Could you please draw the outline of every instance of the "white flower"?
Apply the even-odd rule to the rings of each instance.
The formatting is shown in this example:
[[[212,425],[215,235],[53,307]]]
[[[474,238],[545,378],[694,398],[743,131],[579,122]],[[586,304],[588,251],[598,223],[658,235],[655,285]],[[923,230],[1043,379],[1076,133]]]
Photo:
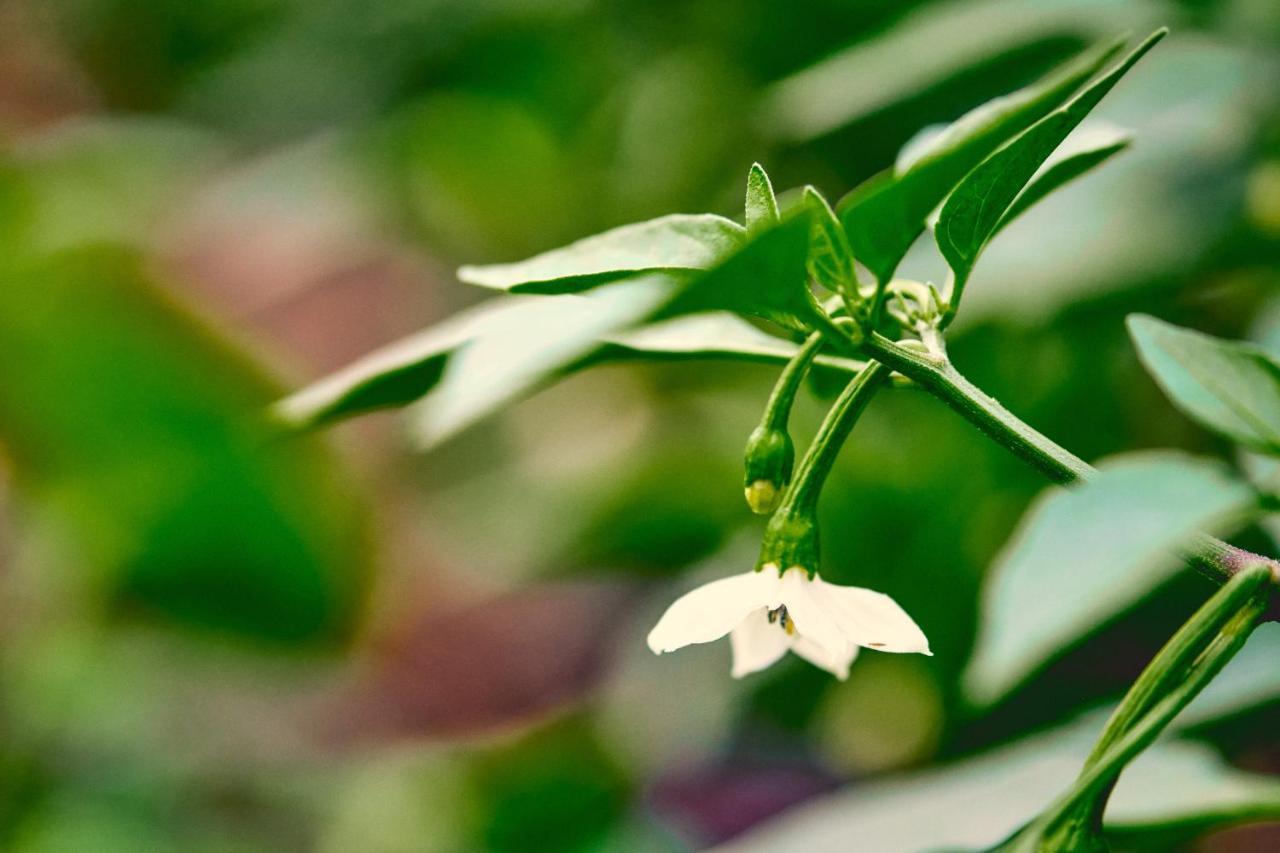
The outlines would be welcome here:
[[[710,642],[729,634],[733,655],[732,676],[739,678],[770,666],[789,650],[843,680],[860,646],[888,652],[931,654],[926,637],[916,624],[891,597],[868,589],[830,584],[798,567],[780,573],[776,565],[767,565],[762,569],[714,581],[693,590],[673,602],[649,634],[646,642],[657,655],[692,644]]]

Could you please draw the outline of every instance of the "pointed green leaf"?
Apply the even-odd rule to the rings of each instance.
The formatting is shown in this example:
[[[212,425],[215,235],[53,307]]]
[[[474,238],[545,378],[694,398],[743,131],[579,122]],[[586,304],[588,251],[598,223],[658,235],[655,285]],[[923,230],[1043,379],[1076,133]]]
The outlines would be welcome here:
[[[745,223],[748,231],[752,231],[761,226],[767,226],[777,223],[780,215],[777,200],[768,175],[759,163],[754,163],[751,168],[748,175],[745,203]]]
[[[1131,315],[1128,320],[1129,331],[1144,365],[1176,407],[1205,427],[1247,447],[1267,454],[1280,455],[1280,360],[1267,350],[1245,343],[1228,341],[1176,326],[1145,315]]]
[[[744,229],[730,220],[711,214],[674,214],[656,219],[619,227],[515,263],[480,266],[463,266],[458,271],[458,278],[467,283],[517,293],[553,294],[579,292],[609,281],[647,272],[709,269],[742,243]]]
[[[976,702],[989,703],[999,698],[1050,658],[1137,601],[1184,566],[1178,552],[1202,532],[1227,534],[1252,518],[1259,504],[1253,491],[1218,464],[1173,453],[1142,453],[1118,457],[1102,465],[1097,476],[1082,484],[1049,490],[1035,503],[991,571],[985,593],[980,635],[966,674],[966,687]]]
[[[1131,139],[1127,134],[1109,133],[1106,138],[1094,140],[1058,159],[1051,158],[1048,162],[1015,199],[992,232],[992,238],[1032,206],[1056,190],[1085,174],[1117,154],[1127,149],[1131,143]]]
[[[836,208],[856,257],[882,282],[887,282],[913,241],[923,229],[926,217],[937,207],[963,177],[997,147],[1063,103],[1121,48],[1120,41],[1103,49],[1090,52],[1044,80],[976,108],[931,140],[904,174],[885,172],[853,191]]]
[[[419,409],[419,434],[425,444],[434,444],[561,373],[608,359],[723,357],[785,361],[795,352],[795,345],[767,335],[724,311],[763,317],[797,327],[814,307],[805,282],[804,261],[810,225],[806,212],[802,212],[756,234],[723,264],[697,277],[648,274],[579,294],[501,299],[485,303],[450,320],[379,351],[277,403],[272,411],[279,421],[296,426],[310,426],[381,408],[406,405],[438,389]],[[819,362],[840,371],[857,371],[856,361],[825,356]],[[712,311],[711,319],[695,316]]]
[[[504,323],[504,317],[519,317],[533,301],[541,301],[534,297],[499,297],[463,311],[443,322],[384,347],[323,378],[279,401],[272,407],[272,414],[279,422],[296,427],[312,427],[357,414],[406,405],[426,394],[437,384],[451,353],[486,329]]]
[[[812,186],[804,188],[804,201],[810,208],[813,219],[808,260],[808,270],[811,277],[821,286],[832,292],[843,292],[857,299],[857,281],[853,255],[842,226],[824,197]]]
[[[433,446],[534,388],[568,365],[599,347],[602,336],[644,321],[669,300],[680,284],[667,276],[652,274],[596,288],[588,294],[569,294],[526,302],[519,311],[500,313],[448,360],[436,392],[411,409],[415,435],[425,447]]]
[[[979,253],[995,232],[1019,194],[1054,151],[1113,87],[1168,31],[1160,30],[1150,36],[1106,73],[1063,106],[1041,119],[1020,135],[988,157],[961,181],[942,207],[934,237],[955,276],[955,292],[950,299],[955,306]]]
[[[727,311],[764,318],[800,329],[818,310],[807,288],[805,265],[811,218],[803,210],[781,222],[753,233],[742,247],[709,271],[681,276],[653,273],[604,286],[584,294],[565,294],[535,301],[517,316],[502,316],[450,358],[436,392],[414,408],[415,431],[424,446],[433,446],[579,362],[589,361],[602,346],[602,338],[648,323],[711,311]]]

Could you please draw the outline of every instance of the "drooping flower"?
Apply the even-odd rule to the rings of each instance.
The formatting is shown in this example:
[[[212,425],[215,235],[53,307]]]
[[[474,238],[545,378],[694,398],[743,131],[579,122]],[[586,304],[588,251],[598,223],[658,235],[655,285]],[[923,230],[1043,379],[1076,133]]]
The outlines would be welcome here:
[[[931,654],[925,634],[891,597],[868,589],[831,584],[797,566],[782,572],[772,563],[758,570],[717,580],[690,591],[670,605],[646,639],[649,646],[657,655],[692,644],[711,642],[729,634],[733,656],[732,676],[738,678],[769,667],[789,650],[844,681],[860,647],[889,652]]]

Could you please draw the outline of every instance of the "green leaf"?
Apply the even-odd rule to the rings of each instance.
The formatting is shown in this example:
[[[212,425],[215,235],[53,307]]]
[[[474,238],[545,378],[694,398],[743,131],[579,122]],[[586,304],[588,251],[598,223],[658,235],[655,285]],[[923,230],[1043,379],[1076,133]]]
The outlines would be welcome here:
[[[813,217],[808,205],[802,205],[779,223],[751,234],[744,245],[711,270],[691,278],[688,285],[655,319],[661,319],[707,311],[724,310],[739,314],[758,317],[797,331],[809,331],[818,320],[819,310],[808,287],[807,264]]]
[[[776,224],[780,217],[777,200],[768,175],[759,163],[754,163],[749,171],[747,183],[745,203],[745,223],[748,231],[754,231],[757,227]]]
[[[1209,429],[1254,450],[1280,456],[1280,361],[1270,352],[1251,344],[1227,341],[1173,325],[1145,315],[1133,315],[1128,318],[1128,327],[1143,364],[1174,404],[1185,414]]]
[[[900,175],[887,171],[856,189],[841,201],[837,209],[855,255],[881,282],[887,282],[911,244],[922,231],[926,218],[966,174],[1003,143],[1063,103],[1120,49],[1121,41],[1107,47],[1087,54],[1046,79],[1007,96],[991,101],[966,114],[928,144],[909,169]]]
[[[272,414],[279,421],[292,427],[313,427],[357,414],[407,405],[429,392],[439,381],[451,353],[486,329],[500,325],[511,319],[518,323],[521,314],[533,310],[530,303],[546,301],[535,297],[500,297],[461,312],[443,322],[380,349],[277,402],[272,408]]]
[[[260,413],[279,392],[272,381],[151,284],[139,259],[123,252],[96,249],[0,260],[0,438],[24,500],[55,527],[59,549],[69,549],[78,581],[134,615],[141,609],[187,623],[285,643],[337,638],[349,631],[361,606],[367,550],[362,510],[322,446],[308,438],[272,439]]]
[[[936,242],[955,275],[955,294],[950,298],[954,307],[979,253],[1005,219],[1005,214],[1023,189],[1068,135],[1147,51],[1165,35],[1166,30],[1160,30],[1150,36],[1106,73],[1063,106],[1041,119],[1020,135],[988,157],[960,182],[943,206],[935,232]]]
[[[855,300],[858,296],[857,281],[853,255],[843,228],[825,198],[814,188],[810,186],[804,189],[804,203],[810,208],[813,219],[807,268],[811,277],[821,286],[832,292],[845,293]]]
[[[987,704],[998,699],[1050,658],[1131,605],[1183,567],[1178,552],[1200,532],[1227,533],[1248,521],[1257,510],[1257,496],[1218,464],[1170,452],[1118,456],[1101,466],[1098,475],[1084,484],[1050,490],[1038,499],[993,567],[986,587],[979,638],[964,679],[973,700]]]
[[[714,268],[698,275],[678,276],[655,273],[612,284],[583,294],[568,294],[533,301],[518,314],[500,316],[449,360],[437,390],[414,408],[414,432],[425,447],[433,446],[575,365],[590,363],[603,345],[602,339],[641,325],[700,313],[726,311],[764,318],[785,326],[804,330],[819,311],[808,289],[805,267],[811,219],[803,209],[777,224],[754,232],[740,249]]]
[[[658,326],[646,333],[636,327],[710,312],[750,314],[800,329],[818,310],[807,288],[805,261],[811,224],[806,210],[755,233],[722,264],[699,275],[646,274],[582,293],[495,301],[371,355],[344,370],[279,402],[273,410],[278,420],[303,427],[374,409],[406,404],[434,390],[415,410],[416,432],[424,446],[432,446],[558,375],[607,359],[630,357],[700,357],[721,353],[740,358],[790,357],[795,348],[737,320],[732,340],[709,341],[706,325]],[[828,357],[819,363],[842,371],[856,370],[856,362]],[[697,340],[682,339],[695,329]]]
[[[643,359],[651,360],[724,359],[783,364],[790,360],[799,349],[799,345],[765,333],[735,315],[723,312],[711,312],[677,318],[613,334],[607,337],[603,346],[589,362]],[[818,355],[814,362],[817,367],[854,375],[862,369],[864,362],[836,356]]]
[[[312,427],[381,409],[404,406],[428,394],[438,384],[450,355],[466,342],[501,323],[504,316],[517,324],[532,316],[532,302],[545,303],[546,297],[500,297],[458,314],[446,322],[403,339],[373,353],[277,402],[272,410],[276,419],[294,428]],[[796,353],[799,345],[765,333],[732,313],[716,312],[681,317],[604,336],[598,349],[564,370],[582,369],[604,361],[722,359],[784,364]],[[815,362],[819,367],[850,374],[860,371],[863,362],[832,356],[819,356]]]
[[[1090,140],[1079,148],[1059,158],[1051,158],[1026,188],[1021,192],[1010,206],[992,232],[992,237],[1036,203],[1066,184],[1090,171],[1116,154],[1126,150],[1131,143],[1131,137],[1119,132],[1108,132]]]
[[[950,765],[877,782],[865,782],[813,799],[753,828],[717,850],[727,853],[750,853],[779,850],[847,851],[851,837],[858,839],[858,848],[884,853],[915,853],[922,850],[987,850],[1002,841],[1055,800],[1074,780],[1104,719],[1092,713],[1078,721]],[[1177,740],[1157,742],[1129,767],[1119,781],[1107,812],[1107,829],[1135,841],[1176,829],[1184,836],[1219,823],[1280,817],[1280,780],[1229,766],[1209,747]]]
[[[648,272],[709,269],[743,242],[744,228],[729,220],[712,214],[676,214],[613,229],[515,263],[480,266],[462,266],[457,276],[466,283],[517,293],[561,294],[579,292],[613,280]]]
[[[498,314],[449,359],[435,393],[410,409],[415,435],[424,447],[432,447],[537,386],[568,365],[599,347],[601,338],[610,333],[646,321],[680,288],[680,282],[660,274],[652,274],[600,287],[586,294],[566,294],[551,298],[528,300],[519,310]]]

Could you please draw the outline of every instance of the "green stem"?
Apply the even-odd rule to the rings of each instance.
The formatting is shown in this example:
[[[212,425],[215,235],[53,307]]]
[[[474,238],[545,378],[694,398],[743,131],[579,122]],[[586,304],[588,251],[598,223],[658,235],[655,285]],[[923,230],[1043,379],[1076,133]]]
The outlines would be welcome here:
[[[874,394],[888,377],[889,370],[872,360],[844,389],[832,405],[813,440],[798,464],[793,482],[788,489],[778,510],[778,514],[812,514],[816,509],[818,497],[839,453],[858,418]]]
[[[878,334],[872,334],[864,342],[866,352],[901,373],[940,398],[990,437],[1059,483],[1067,483],[1086,478],[1094,471],[1092,467],[1020,420],[997,401],[972,384],[947,361],[897,345]]]
[[[823,325],[823,333],[845,351],[872,357],[909,378],[938,397],[999,444],[1059,483],[1070,483],[1089,479],[1095,472],[1094,468],[1028,425],[970,382],[946,360],[903,347],[876,333],[869,335],[859,344],[855,344],[837,324]],[[1280,562],[1236,547],[1208,535],[1199,535],[1185,554],[1187,558],[1201,573],[1221,583],[1251,565],[1265,562],[1280,579]]]
[[[1110,794],[1123,769],[1152,742],[1239,651],[1267,609],[1272,589],[1271,567],[1260,563],[1236,575],[1189,619],[1151,663],[1112,717],[1072,789],[1015,839],[1007,849],[1068,850],[1106,849],[1102,842],[1102,817]]]
[[[782,431],[787,429],[789,417],[796,394],[803,379],[825,340],[824,335],[820,332],[813,332],[787,364],[778,378],[766,404],[761,422],[762,426]]]

